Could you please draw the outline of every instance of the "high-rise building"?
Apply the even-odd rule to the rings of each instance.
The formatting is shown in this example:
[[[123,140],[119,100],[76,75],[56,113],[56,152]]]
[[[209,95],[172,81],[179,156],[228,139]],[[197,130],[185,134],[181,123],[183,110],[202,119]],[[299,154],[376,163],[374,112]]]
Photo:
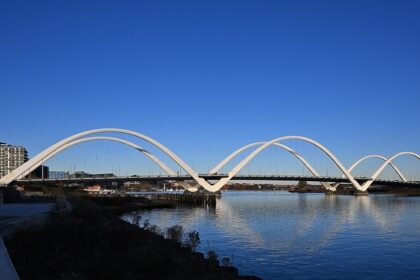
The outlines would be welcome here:
[[[15,169],[21,165],[28,160],[28,154],[26,149],[22,146],[16,146],[0,142],[0,177],[2,177]]]

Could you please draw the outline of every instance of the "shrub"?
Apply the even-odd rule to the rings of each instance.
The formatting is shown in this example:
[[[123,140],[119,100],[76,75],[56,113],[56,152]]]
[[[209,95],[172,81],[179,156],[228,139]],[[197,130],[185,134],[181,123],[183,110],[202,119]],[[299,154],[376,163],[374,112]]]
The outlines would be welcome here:
[[[230,261],[230,258],[228,257],[223,257],[221,262],[222,266],[230,266],[232,265]]]
[[[212,250],[209,250],[207,253],[207,258],[212,261],[218,261],[218,256],[216,252]]]
[[[201,243],[199,233],[194,230],[195,231],[188,232],[184,242],[186,246],[190,248],[193,252],[195,252],[200,244]]]
[[[159,235],[163,236],[163,231],[156,225],[150,225],[150,224],[144,229],[146,230],[156,234]]]
[[[138,214],[138,212],[132,212],[131,215],[132,220],[132,224],[136,225],[136,226],[140,227],[141,215]]]
[[[181,225],[174,225],[166,230],[166,237],[171,240],[176,241],[176,242],[181,243],[183,234],[183,229]]]

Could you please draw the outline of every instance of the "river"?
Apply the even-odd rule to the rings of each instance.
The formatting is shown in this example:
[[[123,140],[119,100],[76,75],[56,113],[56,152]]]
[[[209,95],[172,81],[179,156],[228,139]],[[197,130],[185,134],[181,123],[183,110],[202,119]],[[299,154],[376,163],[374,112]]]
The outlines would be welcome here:
[[[142,220],[146,219],[163,229],[176,224],[182,225],[185,232],[195,230],[199,232],[201,240],[199,251],[205,253],[212,249],[218,254],[219,258],[228,257],[232,264],[239,269],[240,274],[251,274],[267,279],[420,279],[420,197],[408,197],[388,195],[353,196],[347,195],[300,194],[277,191],[230,191],[223,193],[222,198],[218,199],[216,208],[194,207],[182,207],[141,211]]]

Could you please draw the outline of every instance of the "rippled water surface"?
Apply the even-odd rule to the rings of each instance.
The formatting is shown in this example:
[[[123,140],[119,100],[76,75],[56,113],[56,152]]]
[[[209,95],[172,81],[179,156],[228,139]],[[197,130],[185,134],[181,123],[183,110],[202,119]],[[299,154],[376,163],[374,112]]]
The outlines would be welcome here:
[[[197,230],[200,234],[202,243],[199,250],[203,252],[214,249],[220,257],[227,256],[235,266],[239,268],[241,274],[253,274],[266,279],[420,279],[420,197],[399,197],[391,195],[349,196],[342,195],[328,197],[323,194],[293,194],[285,192],[224,192],[215,209],[178,207],[173,209],[161,209],[140,212],[142,219],[149,219],[150,223],[166,228],[176,224],[182,225],[186,231]]]

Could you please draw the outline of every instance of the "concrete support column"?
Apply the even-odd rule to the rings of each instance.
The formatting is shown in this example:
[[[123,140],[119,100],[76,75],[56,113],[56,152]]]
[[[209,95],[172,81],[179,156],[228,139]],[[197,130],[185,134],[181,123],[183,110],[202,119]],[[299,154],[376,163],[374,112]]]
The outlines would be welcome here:
[[[338,193],[335,191],[329,190],[325,190],[324,194],[327,195],[335,195]]]
[[[353,195],[358,196],[366,196],[370,194],[366,191],[361,191],[357,190],[355,191],[354,191]]]

